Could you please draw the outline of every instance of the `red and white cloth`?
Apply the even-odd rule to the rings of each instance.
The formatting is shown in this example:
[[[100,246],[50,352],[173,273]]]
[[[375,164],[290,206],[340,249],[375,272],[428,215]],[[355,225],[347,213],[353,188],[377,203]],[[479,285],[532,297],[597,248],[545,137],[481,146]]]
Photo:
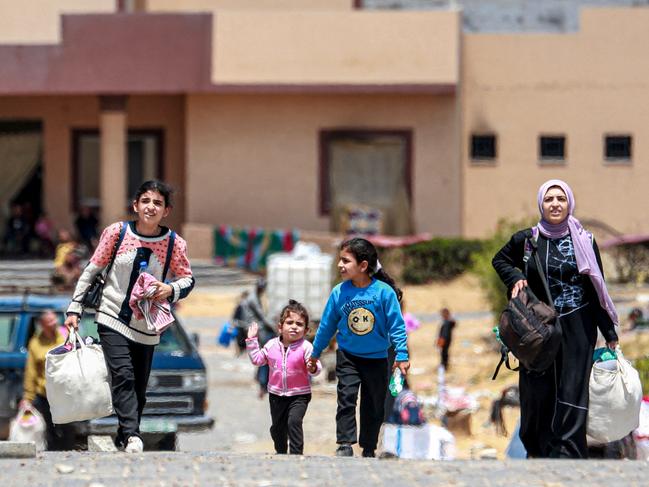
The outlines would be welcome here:
[[[170,326],[175,320],[171,312],[171,308],[169,303],[166,299],[161,301],[150,299],[157,289],[153,284],[159,281],[149,273],[143,272],[139,276],[135,283],[130,296],[129,305],[133,312],[134,317],[139,320],[145,319],[148,330],[160,334]]]

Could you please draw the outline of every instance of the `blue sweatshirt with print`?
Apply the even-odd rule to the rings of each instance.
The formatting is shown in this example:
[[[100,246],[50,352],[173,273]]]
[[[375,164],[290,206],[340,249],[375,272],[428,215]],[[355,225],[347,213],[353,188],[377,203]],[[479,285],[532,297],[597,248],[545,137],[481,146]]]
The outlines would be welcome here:
[[[356,288],[350,280],[340,283],[332,290],[321,319],[313,345],[312,357],[318,358],[333,336],[337,331],[337,343],[342,350],[356,356],[367,358],[385,358],[391,342],[396,352],[396,361],[408,361],[408,353],[405,326],[400,307],[395,291],[388,284],[373,278],[371,284],[364,288]]]

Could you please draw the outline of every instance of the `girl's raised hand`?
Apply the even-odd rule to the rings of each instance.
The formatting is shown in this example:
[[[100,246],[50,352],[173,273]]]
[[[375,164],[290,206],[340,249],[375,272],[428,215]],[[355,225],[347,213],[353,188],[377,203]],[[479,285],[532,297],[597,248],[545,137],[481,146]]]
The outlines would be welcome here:
[[[252,322],[254,323],[251,323],[248,329],[247,336],[249,338],[253,338],[257,337],[258,331],[258,325],[256,322]]]

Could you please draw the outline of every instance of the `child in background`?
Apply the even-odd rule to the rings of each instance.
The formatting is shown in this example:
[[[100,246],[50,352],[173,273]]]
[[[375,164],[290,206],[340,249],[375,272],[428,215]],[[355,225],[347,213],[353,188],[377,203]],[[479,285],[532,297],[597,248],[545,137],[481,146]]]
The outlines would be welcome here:
[[[335,333],[337,338],[336,373],[338,379],[337,396],[338,404],[336,418],[338,448],[336,456],[353,456],[352,444],[357,442],[356,405],[359,388],[361,393],[360,406],[360,435],[358,439],[364,457],[374,457],[380,428],[384,415],[384,404],[388,383],[388,349],[392,342],[396,355],[394,368],[398,367],[405,377],[410,366],[409,361],[405,325],[399,304],[402,294],[390,276],[381,268],[375,247],[366,239],[354,238],[341,244],[338,266],[343,282],[333,289],[326,306],[315,338],[311,358],[314,364]]]
[[[450,309],[444,307],[440,312],[442,321],[437,342],[437,346],[440,350],[440,365],[447,371],[449,367],[449,350],[451,345],[453,330],[457,322],[451,317]]]
[[[313,346],[304,339],[309,321],[308,311],[298,302],[291,299],[281,312],[279,326],[280,336],[270,340],[260,350],[257,335],[260,327],[254,321],[249,327],[246,345],[252,363],[257,366],[270,365],[268,387],[269,399],[272,422],[270,431],[277,454],[287,454],[287,439],[291,454],[302,454],[304,443],[302,422],[311,398],[310,376],[317,375],[321,370],[321,363],[317,360],[309,361]]]

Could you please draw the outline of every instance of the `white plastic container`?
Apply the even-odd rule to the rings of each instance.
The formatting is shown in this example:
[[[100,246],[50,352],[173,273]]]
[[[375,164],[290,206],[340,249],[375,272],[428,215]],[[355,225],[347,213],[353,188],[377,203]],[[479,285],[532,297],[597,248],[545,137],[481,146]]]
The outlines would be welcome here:
[[[278,316],[284,306],[292,299],[300,302],[307,308],[311,320],[319,321],[331,290],[333,256],[321,253],[317,245],[299,242],[291,253],[277,253],[269,256],[267,264],[267,296],[270,314],[273,319]]]

